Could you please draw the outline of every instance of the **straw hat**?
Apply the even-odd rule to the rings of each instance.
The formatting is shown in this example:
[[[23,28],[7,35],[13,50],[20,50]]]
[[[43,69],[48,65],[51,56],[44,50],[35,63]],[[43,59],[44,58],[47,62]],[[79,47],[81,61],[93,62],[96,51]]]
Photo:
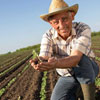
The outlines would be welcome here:
[[[49,17],[53,15],[57,14],[64,11],[71,11],[75,12],[75,15],[77,13],[78,9],[78,4],[76,4],[72,6],[69,7],[67,3],[66,3],[62,0],[52,0],[52,1],[49,8],[49,13],[47,14],[40,15],[40,18],[44,20],[44,21],[48,21],[48,17]]]

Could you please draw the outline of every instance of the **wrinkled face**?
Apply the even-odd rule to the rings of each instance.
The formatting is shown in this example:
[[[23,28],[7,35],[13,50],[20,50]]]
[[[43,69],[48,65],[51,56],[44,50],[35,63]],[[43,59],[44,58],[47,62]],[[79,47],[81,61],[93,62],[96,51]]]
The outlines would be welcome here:
[[[64,12],[60,13],[51,17],[48,22],[49,22],[52,27],[56,30],[61,37],[65,40],[69,37],[67,36],[70,36],[70,34],[72,27],[72,20],[74,19],[74,15],[73,17],[72,13],[68,12]]]

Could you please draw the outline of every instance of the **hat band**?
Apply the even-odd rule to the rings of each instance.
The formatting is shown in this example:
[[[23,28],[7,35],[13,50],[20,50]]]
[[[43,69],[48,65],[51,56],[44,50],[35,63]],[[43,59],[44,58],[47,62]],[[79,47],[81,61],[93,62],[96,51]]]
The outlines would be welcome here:
[[[55,12],[66,9],[68,7],[63,7],[61,8],[56,8],[54,11],[48,12],[51,13]]]

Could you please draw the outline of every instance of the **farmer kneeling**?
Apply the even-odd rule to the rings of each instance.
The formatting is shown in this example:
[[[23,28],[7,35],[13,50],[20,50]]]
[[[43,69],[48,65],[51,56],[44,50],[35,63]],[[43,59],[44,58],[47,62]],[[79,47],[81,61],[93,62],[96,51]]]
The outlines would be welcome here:
[[[47,71],[55,68],[60,77],[57,82],[55,86],[51,96],[51,100],[76,100],[76,91],[81,87],[83,92],[84,98],[84,100],[95,100],[95,84],[94,86],[95,79],[98,74],[99,70],[99,68],[95,61],[94,62],[95,57],[94,54],[91,49],[91,30],[89,26],[84,23],[80,22],[72,22],[78,10],[78,4],[76,4],[72,6],[70,6],[62,0],[52,0],[49,10],[49,13],[40,16],[43,20],[47,22],[52,26],[43,36],[41,43],[40,52],[39,56],[43,59],[48,60],[48,62],[42,62],[38,64],[35,64],[35,60],[37,59],[31,60],[30,61],[31,64],[36,70],[41,71]]]

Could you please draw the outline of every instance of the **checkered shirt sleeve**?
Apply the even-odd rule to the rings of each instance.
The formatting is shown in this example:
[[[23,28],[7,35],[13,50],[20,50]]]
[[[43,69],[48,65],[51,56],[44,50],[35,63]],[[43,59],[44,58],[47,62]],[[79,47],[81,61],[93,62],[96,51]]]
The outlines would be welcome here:
[[[52,34],[48,34],[51,32],[47,32],[43,35],[40,48],[40,52],[39,56],[44,56],[51,57],[52,53],[52,38],[51,40],[52,35],[51,37]],[[50,31],[50,30],[49,29],[49,31]]]
[[[83,23],[81,23],[77,26],[76,30],[77,34],[76,39],[73,40],[72,50],[76,50],[75,49],[80,51],[84,54],[88,56],[91,56],[89,55],[94,56],[92,53],[91,48],[91,30],[89,26]],[[78,27],[78,31],[77,29]]]

